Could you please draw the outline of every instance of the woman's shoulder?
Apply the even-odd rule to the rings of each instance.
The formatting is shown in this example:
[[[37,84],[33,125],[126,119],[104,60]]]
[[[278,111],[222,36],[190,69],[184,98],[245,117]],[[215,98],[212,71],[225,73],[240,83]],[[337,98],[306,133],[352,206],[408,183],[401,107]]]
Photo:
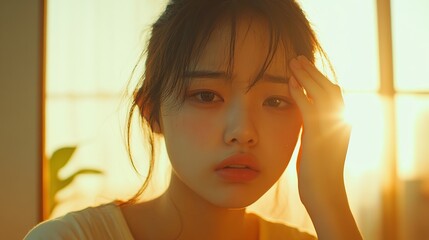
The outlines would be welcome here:
[[[78,211],[69,213],[63,216],[40,223],[29,232],[25,238],[30,240],[37,239],[113,239],[133,239],[118,206],[114,203],[110,203],[95,207],[91,207]]]
[[[58,218],[43,222],[39,224],[32,229],[31,228],[30,232],[23,238],[27,240],[45,239],[57,239],[78,238],[79,234],[72,229],[64,218]]]
[[[308,233],[290,225],[275,220],[267,219],[257,215],[255,215],[259,220],[259,240],[276,239],[283,239],[306,240],[313,240],[317,239],[315,236]]]

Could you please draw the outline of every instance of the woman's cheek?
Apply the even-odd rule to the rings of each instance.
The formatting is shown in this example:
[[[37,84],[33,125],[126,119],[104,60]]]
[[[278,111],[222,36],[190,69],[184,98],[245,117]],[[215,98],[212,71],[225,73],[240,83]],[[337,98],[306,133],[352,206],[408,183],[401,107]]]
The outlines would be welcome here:
[[[193,111],[187,113],[186,115],[186,111],[183,115],[180,122],[177,127],[181,130],[183,135],[188,141],[192,141],[197,146],[211,145],[212,142],[216,140],[219,135],[221,131],[220,122],[213,114],[210,114],[198,112],[191,112]]]
[[[273,122],[272,118],[266,125],[268,131],[264,134],[269,134],[268,139],[272,139],[273,144],[278,143],[282,143],[283,147],[286,146],[290,147],[291,145],[295,145],[296,141],[298,138],[301,126],[301,121],[299,117],[295,114],[284,117],[277,117]]]

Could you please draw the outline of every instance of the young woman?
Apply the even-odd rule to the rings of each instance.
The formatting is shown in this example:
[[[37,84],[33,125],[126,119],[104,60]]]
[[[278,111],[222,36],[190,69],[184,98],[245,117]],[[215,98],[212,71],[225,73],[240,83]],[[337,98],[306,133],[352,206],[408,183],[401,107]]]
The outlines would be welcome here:
[[[172,169],[170,184],[165,193],[154,200],[139,202],[136,198],[126,203],[113,203],[68,214],[63,217],[42,223],[27,235],[27,239],[314,239],[315,237],[283,224],[270,222],[257,215],[246,212],[246,207],[255,202],[277,182],[287,166],[300,134],[301,143],[297,167],[299,195],[314,225],[319,239],[362,239],[349,207],[343,179],[343,171],[350,130],[341,120],[343,102],[340,88],[329,80],[313,66],[316,54],[324,55],[317,39],[299,5],[294,0],[176,0],[171,2],[153,27],[147,51],[145,70],[134,96],[130,117],[136,107],[149,131],[147,136],[153,150],[156,138],[164,138]],[[152,150],[151,167],[155,160]],[[141,191],[147,186],[148,178]]]

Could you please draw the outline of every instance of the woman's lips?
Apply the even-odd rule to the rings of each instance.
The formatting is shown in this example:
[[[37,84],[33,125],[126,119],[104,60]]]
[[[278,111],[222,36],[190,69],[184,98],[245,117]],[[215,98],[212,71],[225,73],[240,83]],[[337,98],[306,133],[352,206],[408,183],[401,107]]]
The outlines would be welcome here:
[[[236,154],[229,157],[225,159],[215,167],[215,171],[219,177],[228,182],[240,183],[241,182],[248,182],[254,180],[259,174],[259,167],[257,162],[253,155],[245,153],[239,153],[241,154]]]

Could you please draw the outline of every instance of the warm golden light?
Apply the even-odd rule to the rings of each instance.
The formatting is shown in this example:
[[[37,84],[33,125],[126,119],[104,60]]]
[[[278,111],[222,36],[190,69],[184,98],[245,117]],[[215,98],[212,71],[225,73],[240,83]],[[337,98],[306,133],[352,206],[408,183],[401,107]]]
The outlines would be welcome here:
[[[326,67],[324,72],[344,89],[345,109],[343,119],[353,127],[345,167],[346,186],[352,210],[366,239],[380,239],[382,228],[382,202],[381,197],[383,177],[393,175],[391,188],[400,188],[395,181],[404,185],[419,181],[429,175],[429,77],[429,30],[427,32],[429,0],[391,0],[395,91],[388,99],[382,99],[378,92],[380,87],[376,6],[376,0],[349,1],[329,0],[322,1],[298,0],[302,5],[333,65],[338,79],[334,79]],[[53,217],[88,206],[110,201],[116,198],[125,199],[133,195],[142,183],[147,165],[147,156],[143,146],[142,133],[136,126],[133,133],[136,164],[143,176],[138,176],[131,167],[124,145],[125,119],[127,108],[122,95],[141,50],[148,25],[165,6],[166,0],[132,0],[117,2],[87,1],[83,0],[67,1],[48,0],[46,92],[46,156],[50,156],[56,149],[65,146],[78,146],[72,159],[59,173],[60,178],[65,179],[83,167],[103,170],[103,176],[78,176],[72,184],[57,194],[57,200],[61,202],[52,214]],[[294,161],[296,157],[295,153],[289,166],[279,185],[287,198],[280,218],[312,231],[312,225],[299,199]],[[162,160],[156,170],[154,182],[148,189],[148,198],[158,195],[165,189],[168,179],[169,166],[164,149],[159,156]],[[276,189],[272,188],[267,195],[251,207],[249,211],[255,211],[267,216],[271,215],[272,203],[276,195]],[[396,118],[386,118],[386,104],[392,107],[395,103]],[[396,133],[386,132],[387,126],[396,121]],[[424,199],[418,194],[411,196],[400,196],[407,200]],[[395,133],[396,148],[387,144],[389,139]],[[425,196],[429,195],[429,179],[423,187]],[[393,156],[391,162],[386,163],[386,155]],[[390,169],[397,171],[392,175]]]
[[[392,34],[394,51],[394,71],[396,87],[400,90],[415,91],[424,91],[429,89],[429,34],[428,25],[429,21],[428,17],[429,1],[423,0],[410,0],[406,1],[400,0],[391,0],[392,12]]]
[[[396,99],[397,105],[397,121],[398,143],[399,148],[398,151],[398,166],[399,170],[398,175],[400,179],[406,180],[410,180],[423,178],[427,178],[429,170],[429,145],[428,141],[429,137],[429,98],[422,96],[401,96]]]
[[[382,105],[380,98],[375,94],[345,94],[346,107],[345,116],[346,121],[350,123],[352,127],[352,132],[347,159],[348,168],[350,171],[346,174],[360,176],[366,172],[377,171],[381,163],[382,142],[384,134],[383,124],[384,120]]]

